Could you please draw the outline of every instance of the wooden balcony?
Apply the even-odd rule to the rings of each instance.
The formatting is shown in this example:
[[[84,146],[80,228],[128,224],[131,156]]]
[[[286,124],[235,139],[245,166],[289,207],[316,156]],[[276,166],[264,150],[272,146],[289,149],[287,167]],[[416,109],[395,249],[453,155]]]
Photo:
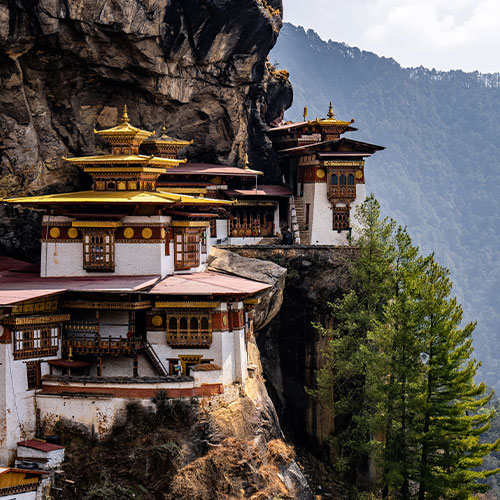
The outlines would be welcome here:
[[[201,331],[192,333],[187,330],[179,330],[175,332],[167,332],[167,344],[173,347],[196,348],[209,348],[212,343],[212,333],[208,330],[201,330]]]
[[[342,186],[329,186],[328,197],[330,199],[345,199],[354,200],[356,197],[356,185],[346,185]]]
[[[237,223],[232,224],[230,230],[230,237],[265,237],[274,236],[274,225],[272,222],[260,223]]]
[[[119,356],[132,356],[136,351],[142,347],[142,342],[138,339],[118,337],[102,337],[98,335],[85,336],[77,336],[67,337],[63,339],[63,355],[68,355],[70,348],[73,355],[96,355]]]

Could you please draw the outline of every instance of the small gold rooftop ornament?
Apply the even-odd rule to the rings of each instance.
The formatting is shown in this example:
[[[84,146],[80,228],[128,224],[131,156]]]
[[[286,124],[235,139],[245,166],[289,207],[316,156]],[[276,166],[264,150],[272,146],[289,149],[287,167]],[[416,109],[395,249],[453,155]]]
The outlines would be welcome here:
[[[245,163],[244,168],[246,170],[250,170],[249,164],[249,160],[247,152],[245,155],[245,161],[244,159]]]
[[[308,107],[306,106],[304,106],[303,118],[305,122],[306,121],[308,114]]]
[[[122,116],[121,121],[122,124],[126,124],[129,123],[129,119],[127,111],[127,106],[125,103]]]
[[[328,114],[327,115],[328,119],[332,120],[332,118],[333,120],[335,115],[334,115],[332,102],[330,101]]]

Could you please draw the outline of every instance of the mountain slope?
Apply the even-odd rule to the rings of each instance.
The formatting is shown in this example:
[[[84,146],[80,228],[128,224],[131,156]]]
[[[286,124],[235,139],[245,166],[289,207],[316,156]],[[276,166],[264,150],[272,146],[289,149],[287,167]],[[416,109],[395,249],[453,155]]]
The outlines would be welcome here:
[[[486,75],[459,71],[439,72],[422,68],[403,68],[393,60],[335,42],[325,42],[313,31],[285,24],[275,47],[270,54],[270,60],[289,72],[294,91],[294,104],[287,114],[288,119],[300,120],[304,104],[309,107],[309,118],[325,116],[329,101],[333,100],[336,116],[342,119],[355,118],[359,131],[349,135],[354,138],[384,145],[387,149],[368,161],[366,170],[367,188],[377,196],[386,214],[408,227],[414,239],[425,253],[435,252],[439,262],[451,269],[457,295],[464,308],[466,320],[479,320],[475,335],[476,356],[483,362],[482,377],[493,387],[500,389],[500,313],[499,309],[500,283],[500,208],[498,197],[500,190],[500,74]]]

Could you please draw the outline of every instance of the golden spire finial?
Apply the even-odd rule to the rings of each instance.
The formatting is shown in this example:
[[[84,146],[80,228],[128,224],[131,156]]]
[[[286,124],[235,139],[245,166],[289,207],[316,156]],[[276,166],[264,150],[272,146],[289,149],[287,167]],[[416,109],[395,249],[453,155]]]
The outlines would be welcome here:
[[[163,133],[161,134],[166,134],[167,131],[166,126],[164,121],[162,127],[161,132]]]
[[[251,169],[249,167],[249,160],[247,152],[245,155],[245,160],[244,158],[245,164],[244,169],[247,170]]]
[[[129,123],[129,119],[127,111],[127,106],[125,103],[122,116],[121,123],[125,124],[128,123]]]
[[[308,107],[306,106],[304,106],[303,118],[305,122],[308,114]]]
[[[330,100],[328,115],[327,114],[328,119],[333,119],[335,115],[334,115],[332,102]]]

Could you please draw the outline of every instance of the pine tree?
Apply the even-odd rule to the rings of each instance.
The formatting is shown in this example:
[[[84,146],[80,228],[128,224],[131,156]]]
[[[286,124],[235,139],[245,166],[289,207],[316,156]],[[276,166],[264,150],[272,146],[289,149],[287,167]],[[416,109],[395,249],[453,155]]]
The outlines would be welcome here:
[[[325,363],[317,375],[317,389],[311,392],[333,411],[335,419],[335,430],[332,439],[338,462],[345,471],[346,482],[356,485],[360,474],[366,469],[368,456],[373,445],[371,437],[377,427],[376,401],[378,397],[372,384],[373,378],[367,376],[375,371],[370,365],[378,360],[371,355],[373,350],[369,346],[370,341],[367,335],[375,326],[382,315],[384,306],[392,295],[394,286],[391,269],[394,258],[394,245],[392,241],[395,223],[387,219],[380,220],[380,208],[378,202],[372,196],[360,207],[356,215],[357,221],[363,229],[355,244],[359,251],[357,259],[350,270],[353,289],[337,303],[331,305],[336,327],[330,330],[316,324],[318,330],[329,339],[325,354]]]
[[[385,306],[382,320],[369,335],[372,339],[375,347],[374,356],[379,358],[378,364],[382,369],[376,376],[381,382],[379,405],[379,414],[385,416],[384,432],[385,442],[383,457],[383,498],[397,497],[406,500],[410,498],[410,482],[415,479],[418,461],[415,451],[418,447],[418,438],[422,420],[420,408],[423,379],[423,374],[420,368],[422,345],[418,334],[423,320],[417,291],[419,279],[426,265],[426,260],[418,257],[418,248],[414,247],[408,234],[405,229],[399,228],[395,238],[395,260],[392,269],[395,285],[393,298]]]
[[[452,286],[448,271],[437,264],[432,257],[422,278],[421,308],[425,319],[420,335],[425,347],[425,390],[422,412],[424,423],[421,440],[421,448],[418,500],[445,498],[452,500],[469,499],[474,492],[486,491],[488,485],[477,482],[500,470],[476,471],[472,469],[481,465],[483,457],[500,448],[500,438],[493,443],[479,443],[480,436],[489,429],[495,410],[487,410],[486,406],[493,394],[486,394],[487,390],[485,383],[476,384],[474,380],[479,364],[471,356],[473,351],[471,335],[476,325],[469,323],[461,330],[462,310],[454,298],[449,298]]]

